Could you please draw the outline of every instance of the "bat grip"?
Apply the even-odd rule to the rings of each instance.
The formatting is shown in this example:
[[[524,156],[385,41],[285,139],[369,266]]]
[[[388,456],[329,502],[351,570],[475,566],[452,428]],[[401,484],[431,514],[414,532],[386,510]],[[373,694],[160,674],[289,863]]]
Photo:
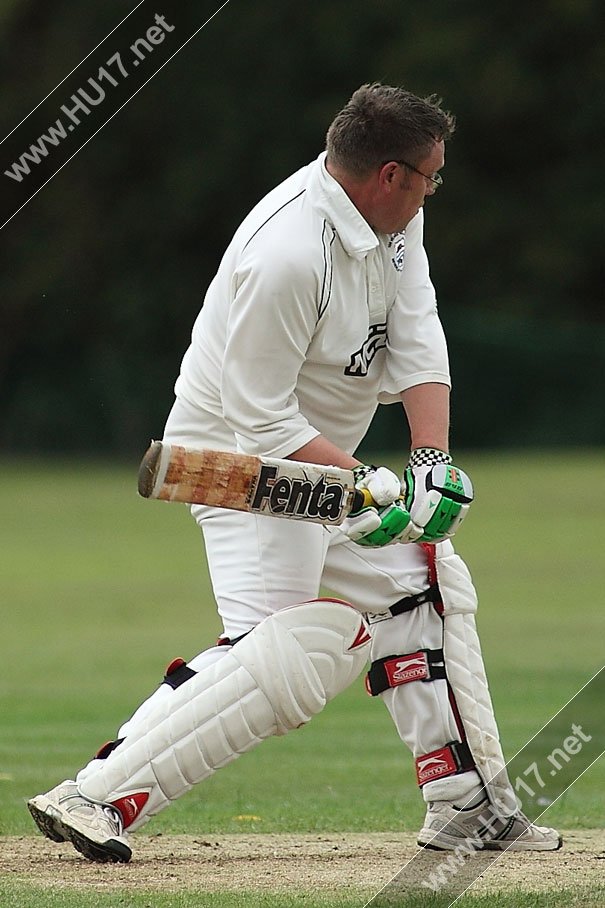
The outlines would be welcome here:
[[[377,507],[376,503],[370,493],[367,489],[360,490],[356,489],[353,496],[353,504],[350,510],[354,513],[366,507]]]

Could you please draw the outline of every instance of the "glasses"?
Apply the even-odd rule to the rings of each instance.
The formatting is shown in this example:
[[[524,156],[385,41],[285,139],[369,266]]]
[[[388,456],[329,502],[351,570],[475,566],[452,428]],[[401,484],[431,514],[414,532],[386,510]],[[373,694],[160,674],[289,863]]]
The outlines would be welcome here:
[[[403,165],[420,175],[426,180],[431,181],[434,185],[436,189],[443,185],[443,179],[441,175],[437,172],[433,173],[432,175],[428,175],[419,170],[415,167],[407,162],[402,160],[396,160],[396,163]]]

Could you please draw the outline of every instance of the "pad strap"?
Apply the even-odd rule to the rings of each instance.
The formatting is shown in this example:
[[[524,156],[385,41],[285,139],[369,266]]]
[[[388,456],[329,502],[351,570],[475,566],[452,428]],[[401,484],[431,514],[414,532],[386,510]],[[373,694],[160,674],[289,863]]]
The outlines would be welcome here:
[[[106,742],[97,752],[95,755],[95,759],[106,759],[112,751],[122,743],[126,739],[122,738],[118,738],[118,739],[111,741]]]
[[[166,669],[166,673],[164,677],[163,682],[175,690],[186,681],[195,676],[196,672],[188,666],[186,662],[181,658],[177,658],[172,661]]]
[[[440,601],[440,592],[437,583],[433,583],[427,589],[417,594],[402,598],[390,607],[387,611],[394,617],[405,612],[411,611],[419,606],[428,602],[435,603]]]
[[[442,748],[416,758],[415,762],[418,785],[421,787],[428,782],[465,772],[476,768],[468,743],[464,742],[450,742]]]
[[[394,688],[404,684],[416,681],[433,681],[437,679],[446,679],[443,649],[423,649],[418,651],[402,655],[390,655],[372,663],[366,677],[366,689],[371,696],[375,696],[390,688]]]

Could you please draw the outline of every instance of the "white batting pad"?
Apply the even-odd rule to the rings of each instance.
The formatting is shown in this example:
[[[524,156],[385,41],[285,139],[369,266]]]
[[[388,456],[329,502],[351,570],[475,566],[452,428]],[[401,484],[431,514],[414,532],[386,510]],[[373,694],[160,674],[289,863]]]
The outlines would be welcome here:
[[[207,667],[177,688],[144,718],[130,726],[127,738],[79,784],[81,795],[95,801],[111,803],[118,801],[133,813],[124,820],[132,831],[196,784],[270,736],[285,733],[308,722],[324,705],[353,681],[364,668],[370,638],[360,614],[340,601],[317,600],[281,610],[263,621],[220,660]]]
[[[467,736],[467,742],[492,802],[507,816],[516,809],[517,801],[507,775],[483,660],[474,614],[477,608],[477,597],[468,569],[460,557],[453,553],[440,556],[438,547],[436,564],[439,586],[444,607],[444,627],[443,650],[447,673]]]

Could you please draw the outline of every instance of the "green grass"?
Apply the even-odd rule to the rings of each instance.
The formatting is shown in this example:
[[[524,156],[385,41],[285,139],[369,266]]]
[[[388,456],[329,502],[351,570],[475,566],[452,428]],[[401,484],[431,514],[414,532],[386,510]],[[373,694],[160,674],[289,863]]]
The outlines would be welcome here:
[[[151,890],[126,894],[74,891],[57,891],[55,900],[48,902],[48,892],[28,885],[7,891],[7,901],[1,900],[2,908],[38,908],[42,905],[52,904],[53,908],[251,908],[347,908],[360,908],[363,903],[358,893],[349,895],[329,894],[321,896],[314,893],[279,894],[271,893],[265,895],[254,892],[206,893],[202,890],[179,893],[159,894]],[[0,899],[5,894],[0,883]]]
[[[135,492],[136,464],[120,469],[85,463],[50,466],[4,462],[0,476],[3,519],[0,531],[0,563],[3,592],[0,769],[0,835],[35,835],[25,799],[74,774],[161,679],[166,664],[178,654],[186,658],[212,644],[219,630],[197,529],[183,506],[143,501]],[[506,754],[511,757],[604,662],[605,615],[602,578],[603,452],[561,452],[542,457],[531,454],[470,455],[459,459],[475,481],[477,499],[456,545],[469,564],[480,595],[479,629]],[[414,782],[411,758],[396,736],[383,705],[366,696],[360,680],[306,727],[284,738],[272,739],[199,786],[154,820],[145,831],[191,833],[358,831],[416,830],[425,811]],[[602,759],[546,815],[547,822],[564,827],[603,827],[605,763]],[[143,906],[147,897],[59,892],[34,904],[58,906]],[[35,897],[5,879],[3,905],[33,906]],[[148,901],[155,906],[204,904],[184,894]],[[226,902],[213,895],[212,905],[270,904],[260,895],[252,902],[243,894]],[[296,904],[324,906],[323,896],[298,893]],[[331,896],[331,906],[360,904],[343,893],[342,902]],[[556,902],[519,900],[514,905],[547,906]],[[281,908],[295,903],[276,895],[269,902]],[[244,814],[261,818],[254,821],[238,819]]]
[[[346,895],[335,893],[319,896],[315,893],[299,893],[287,895],[273,893],[264,895],[254,892],[224,893],[206,893],[202,890],[164,895],[152,891],[123,895],[115,893],[93,893],[58,891],[52,903],[48,901],[48,891],[29,886],[10,889],[2,903],[3,908],[36,908],[52,904],[53,908],[252,908],[335,908],[363,908],[365,894],[353,893]],[[511,895],[492,894],[478,897],[464,897],[456,903],[456,908],[563,908],[602,908],[605,891],[601,888],[574,890],[562,899],[558,893],[524,893],[520,891]],[[375,903],[377,908],[435,908],[427,899],[411,897],[393,902]],[[0,898],[5,895],[0,884]]]

